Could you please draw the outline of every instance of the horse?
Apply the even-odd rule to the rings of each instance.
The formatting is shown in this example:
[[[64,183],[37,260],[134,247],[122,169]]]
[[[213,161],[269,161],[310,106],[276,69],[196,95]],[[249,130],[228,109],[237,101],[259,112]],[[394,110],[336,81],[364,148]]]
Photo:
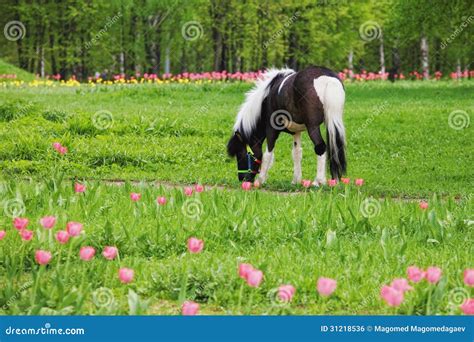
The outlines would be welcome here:
[[[311,66],[298,72],[288,68],[276,69],[268,69],[257,81],[253,89],[247,92],[245,100],[238,112],[233,129],[233,133],[227,144],[228,155],[237,159],[238,181],[248,181],[253,182],[258,173],[258,181],[262,184],[266,182],[269,170],[274,162],[274,150],[275,144],[281,132],[293,134],[292,158],[294,163],[293,184],[301,183],[302,174],[301,165],[302,156],[301,133],[306,129],[313,144],[317,160],[316,175],[313,185],[318,186],[326,184],[326,159],[329,158],[329,168],[333,179],[339,179],[346,173],[346,166],[345,148],[346,142],[343,115],[345,96],[344,86],[336,73],[328,68],[316,66]],[[324,121],[327,133],[327,145],[321,136],[320,126]],[[266,139],[266,149],[263,153],[263,143]]]

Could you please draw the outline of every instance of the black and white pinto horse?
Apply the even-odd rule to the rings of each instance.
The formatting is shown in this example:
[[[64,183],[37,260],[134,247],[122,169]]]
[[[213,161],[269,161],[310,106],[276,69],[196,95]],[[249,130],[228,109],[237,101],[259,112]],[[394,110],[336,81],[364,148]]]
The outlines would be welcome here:
[[[227,145],[228,154],[237,158],[239,181],[253,181],[258,173],[258,180],[262,185],[267,179],[269,170],[274,160],[274,152],[275,143],[281,132],[291,133],[294,140],[292,154],[294,165],[293,184],[301,183],[302,174],[301,165],[302,156],[301,133],[307,130],[317,156],[317,172],[313,185],[318,186],[326,183],[326,159],[329,158],[330,170],[333,179],[338,179],[346,172],[345,145],[345,129],[342,121],[345,98],[345,93],[343,85],[336,73],[329,69],[322,67],[309,67],[296,73],[293,69],[271,69],[265,72],[253,89],[246,94],[246,99],[238,113],[234,128],[234,133]],[[328,144],[326,145],[321,134],[320,125],[324,122],[326,126]],[[267,143],[265,153],[262,148],[265,138]]]

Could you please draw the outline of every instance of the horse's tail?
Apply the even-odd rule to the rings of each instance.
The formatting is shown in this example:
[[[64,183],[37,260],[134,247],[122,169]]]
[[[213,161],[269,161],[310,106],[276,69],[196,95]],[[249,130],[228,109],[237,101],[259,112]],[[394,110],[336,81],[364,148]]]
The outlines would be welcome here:
[[[340,80],[334,77],[322,76],[315,80],[315,87],[321,89],[323,85],[324,90],[320,97],[323,103],[324,112],[327,131],[328,148],[327,149],[331,175],[333,179],[339,179],[346,171],[345,142],[345,128],[343,122],[343,113],[345,98],[345,92]],[[326,83],[324,84],[319,84],[321,87],[316,87],[316,83]]]

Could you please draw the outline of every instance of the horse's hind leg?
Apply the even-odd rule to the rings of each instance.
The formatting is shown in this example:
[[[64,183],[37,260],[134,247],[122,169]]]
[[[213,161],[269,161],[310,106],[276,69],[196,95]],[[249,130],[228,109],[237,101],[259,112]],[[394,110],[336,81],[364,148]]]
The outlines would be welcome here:
[[[293,139],[294,139],[293,144],[292,154],[294,165],[294,174],[292,184],[298,184],[301,182],[302,176],[302,171],[301,167],[302,155],[301,134],[300,132],[294,134]]]
[[[326,184],[326,155],[327,157],[326,149],[326,145],[322,137],[319,124],[318,126],[308,127],[308,133],[314,145],[315,152],[317,156],[317,172],[315,180],[313,183],[316,186],[322,185]]]

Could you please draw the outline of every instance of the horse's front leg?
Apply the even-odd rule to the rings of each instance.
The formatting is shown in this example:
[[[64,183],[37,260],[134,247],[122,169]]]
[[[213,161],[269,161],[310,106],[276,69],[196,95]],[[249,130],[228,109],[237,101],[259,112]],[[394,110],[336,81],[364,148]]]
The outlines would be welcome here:
[[[262,163],[258,179],[261,184],[265,183],[268,177],[268,172],[272,165],[274,161],[274,155],[273,151],[275,146],[275,143],[278,137],[279,133],[278,131],[271,129],[273,130],[267,130],[267,146],[262,158]]]
[[[294,172],[292,184],[297,184],[301,183],[302,175],[301,163],[302,159],[302,153],[301,136],[301,132],[299,132],[294,134],[293,139],[293,145],[292,154],[294,165]]]

